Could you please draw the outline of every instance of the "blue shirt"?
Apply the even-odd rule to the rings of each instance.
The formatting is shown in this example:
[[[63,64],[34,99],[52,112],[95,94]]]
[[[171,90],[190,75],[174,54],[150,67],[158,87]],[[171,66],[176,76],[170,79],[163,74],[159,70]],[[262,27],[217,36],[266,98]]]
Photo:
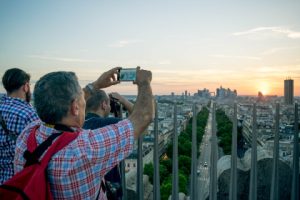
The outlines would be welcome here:
[[[92,113],[87,113],[83,127],[85,129],[95,129],[109,125],[117,123],[123,119],[112,117],[108,117],[104,118],[96,114]]]
[[[0,111],[3,119],[10,133],[16,134],[18,137],[21,133],[28,124],[34,121],[39,119],[33,107],[28,103],[24,100],[17,98],[12,98],[5,95],[1,98]],[[15,152],[15,147],[16,141],[10,137],[8,135],[4,130],[0,124],[0,184],[1,184],[8,179],[12,177],[14,173],[13,168],[13,163]]]

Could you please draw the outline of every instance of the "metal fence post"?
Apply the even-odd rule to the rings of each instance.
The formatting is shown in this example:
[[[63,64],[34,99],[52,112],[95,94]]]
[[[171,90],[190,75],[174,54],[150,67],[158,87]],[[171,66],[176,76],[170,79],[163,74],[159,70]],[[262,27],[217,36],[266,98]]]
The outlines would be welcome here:
[[[236,200],[237,198],[237,105],[238,104],[234,103],[234,112],[233,121],[232,140],[232,145],[231,166],[231,171],[230,184],[230,188],[229,199],[232,200]]]
[[[279,198],[278,193],[279,195],[278,171],[279,152],[279,103],[276,103],[275,123],[275,135],[274,139],[273,158],[273,166],[272,177],[271,188],[270,193],[271,191],[270,198],[272,200],[278,200]]]
[[[119,165],[119,167],[121,178],[122,194],[123,192],[122,200],[127,200],[128,197],[127,196],[126,182],[125,167],[125,160],[122,160]],[[122,113],[122,104],[120,104],[120,106],[119,111],[115,117],[122,118],[123,118]]]
[[[139,200],[143,200],[144,198],[144,192],[143,175],[143,151],[142,147],[143,139],[143,133],[138,139],[138,151],[137,168],[137,180],[136,184],[137,198]]]
[[[196,105],[194,102],[193,106],[193,110],[192,129],[192,149],[191,156],[192,154],[191,172],[191,182],[190,189],[191,189],[190,193],[191,199],[197,199],[197,116]]]
[[[298,114],[298,105],[299,104],[295,103],[295,109],[294,114],[295,118],[294,129],[294,138],[293,157],[293,171],[292,188],[292,192],[291,199],[294,200],[299,200],[299,130],[298,119],[299,121]]]
[[[251,159],[251,164],[250,179],[249,198],[249,200],[256,200],[257,198],[257,131],[256,112],[256,104],[254,104],[253,106],[253,110],[252,129],[252,140]]]
[[[177,104],[175,101],[174,106],[174,124],[173,141],[173,150],[172,167],[172,200],[178,200],[179,197],[178,192],[179,191],[178,186],[179,188],[178,181],[178,142],[177,125]]]
[[[217,146],[216,124],[215,105],[215,103],[213,103],[212,114],[212,136],[211,141],[212,139],[211,148],[211,153],[210,172],[210,191],[209,198],[213,200],[216,200],[217,198],[217,190],[218,186],[217,177],[217,159],[218,144]]]
[[[159,167],[160,169],[159,160],[159,142],[158,123],[158,104],[156,100],[155,107],[155,112],[154,131],[154,152],[153,159],[154,167],[153,188],[154,200],[160,200],[160,180]]]

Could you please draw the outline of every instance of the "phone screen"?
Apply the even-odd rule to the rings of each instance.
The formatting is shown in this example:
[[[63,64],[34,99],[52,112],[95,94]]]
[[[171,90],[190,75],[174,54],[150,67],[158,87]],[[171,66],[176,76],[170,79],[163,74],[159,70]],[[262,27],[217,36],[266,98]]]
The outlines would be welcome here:
[[[126,68],[128,69],[124,68],[126,69],[120,69],[118,77],[118,80],[123,81],[135,81],[136,79],[136,68]]]

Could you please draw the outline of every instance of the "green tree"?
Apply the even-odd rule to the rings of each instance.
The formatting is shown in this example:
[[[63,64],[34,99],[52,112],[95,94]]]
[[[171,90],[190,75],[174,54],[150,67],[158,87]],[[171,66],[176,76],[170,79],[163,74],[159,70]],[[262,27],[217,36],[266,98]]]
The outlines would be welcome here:
[[[188,179],[189,178],[185,177],[187,176],[181,173],[179,173],[179,178],[178,176],[179,182],[179,192],[183,192],[183,193],[187,194],[187,189],[188,181],[187,183]]]
[[[217,135],[219,139],[220,140],[219,145],[223,150],[226,155],[231,154],[231,149],[232,131],[232,123],[228,117],[226,116],[225,112],[220,109],[219,108],[216,112],[217,130]]]
[[[179,155],[183,155],[186,156],[191,157],[191,145],[192,147],[191,141],[185,140],[180,139],[178,142],[178,153]]]
[[[167,166],[165,166],[161,164],[160,165],[160,184],[162,184],[166,178],[167,177],[171,174],[170,173],[166,167]]]
[[[147,163],[149,164],[145,164],[144,169],[144,174],[149,176],[149,180],[151,184],[153,184],[153,180],[154,168],[153,163]]]
[[[169,173],[170,175],[172,172],[172,160],[170,159],[164,159],[166,160],[161,160],[160,163],[161,165],[165,166],[167,170]]]
[[[171,141],[168,145],[167,143],[166,153],[168,158],[172,159],[173,153],[173,145]]]
[[[161,191],[161,199],[163,200],[167,200],[168,198],[171,194],[172,189],[171,176],[170,176],[168,177],[167,177],[165,181],[162,183],[160,191]]]
[[[189,176],[191,171],[191,158],[187,156],[182,155],[180,156],[179,156],[178,160],[179,166],[179,170],[181,170],[185,176]]]

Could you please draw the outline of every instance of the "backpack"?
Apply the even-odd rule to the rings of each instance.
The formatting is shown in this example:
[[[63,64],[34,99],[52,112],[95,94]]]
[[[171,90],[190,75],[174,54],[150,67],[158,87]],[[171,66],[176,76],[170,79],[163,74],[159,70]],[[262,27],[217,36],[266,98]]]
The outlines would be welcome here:
[[[0,186],[0,199],[19,200],[23,199],[26,200],[49,200],[53,199],[50,189],[50,185],[47,179],[47,172],[46,168],[52,156],[60,150],[66,146],[72,141],[77,138],[79,132],[62,132],[53,134],[50,136],[42,143],[38,147],[35,137],[35,132],[38,127],[34,127],[30,133],[27,143],[27,149],[24,154],[24,158],[26,159],[26,163],[23,169],[8,180],[4,184]],[[39,159],[45,151],[46,152],[40,162]],[[52,144],[53,140],[60,135],[60,137]],[[50,148],[47,150],[48,146]]]

